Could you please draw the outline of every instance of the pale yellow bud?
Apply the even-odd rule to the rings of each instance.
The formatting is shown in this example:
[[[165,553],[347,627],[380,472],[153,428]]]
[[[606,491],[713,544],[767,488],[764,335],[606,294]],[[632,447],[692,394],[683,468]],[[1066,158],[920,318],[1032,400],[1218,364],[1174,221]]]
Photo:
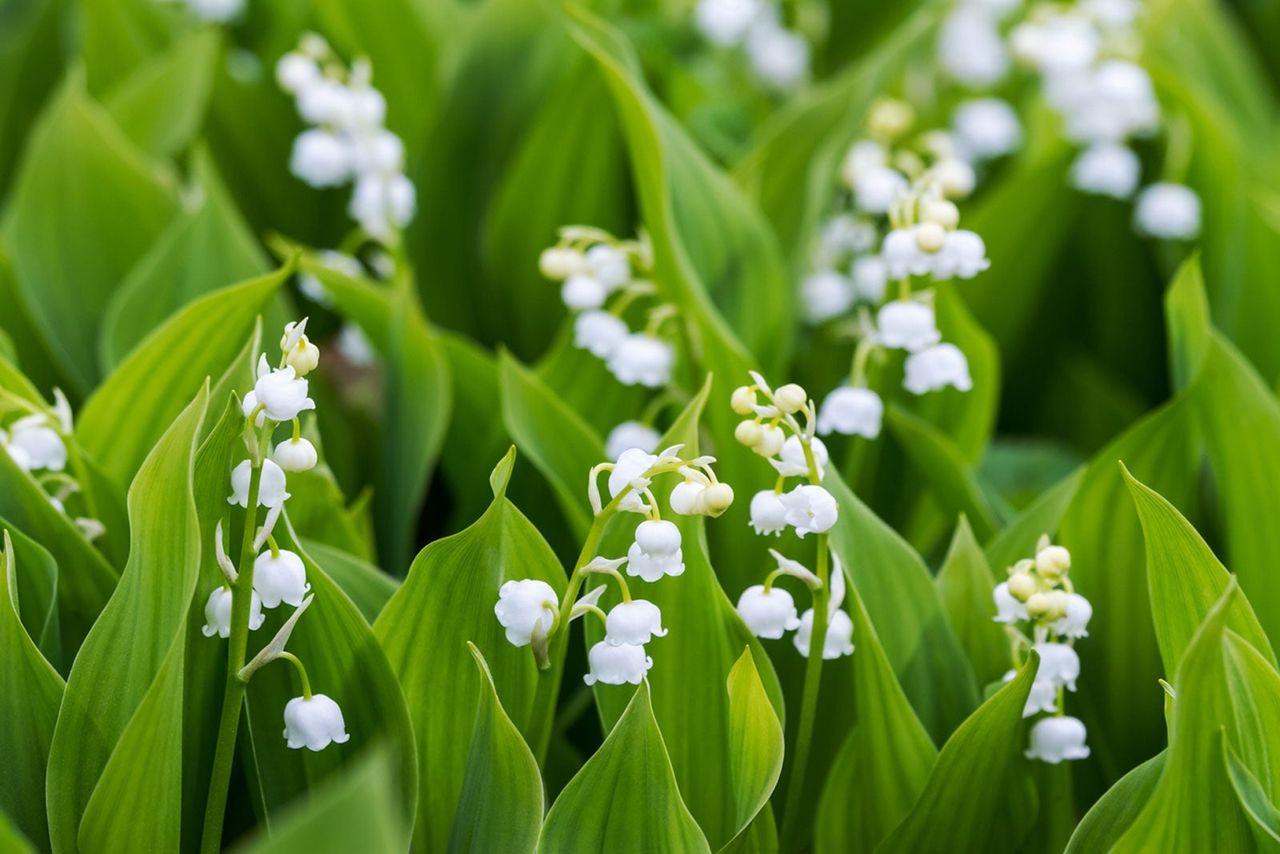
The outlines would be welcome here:
[[[731,408],[736,414],[743,415],[750,415],[754,414],[754,407],[757,401],[755,391],[751,388],[747,386],[740,386],[734,390],[731,399]]]
[[[1071,564],[1070,552],[1062,546],[1050,545],[1040,550],[1036,555],[1035,562],[1038,572],[1049,578],[1057,578],[1069,571]]]
[[[1068,604],[1068,595],[1063,590],[1055,590],[1045,593],[1045,597],[1048,601],[1048,610],[1046,618],[1056,620],[1065,617]]]
[[[1025,603],[1029,616],[1034,619],[1038,619],[1047,616],[1053,609],[1052,601],[1046,593],[1038,592],[1030,596]]]
[[[758,454],[765,457],[772,457],[779,453],[785,443],[786,437],[785,432],[779,427],[775,425],[761,425],[762,435],[759,442],[751,447]]]
[[[713,518],[719,516],[725,512],[734,501],[734,493],[732,488],[728,483],[718,482],[710,485],[700,493],[698,504],[699,513]]]
[[[911,105],[901,100],[883,98],[876,101],[871,107],[868,118],[868,129],[873,136],[885,139],[896,139],[909,131],[915,120],[915,112]]]
[[[317,367],[320,355],[318,347],[303,335],[289,352],[286,358],[286,364],[294,368],[296,375],[300,377],[305,376]]]
[[[550,247],[542,252],[539,258],[539,269],[543,276],[551,280],[562,281],[582,271],[584,260],[582,254],[577,250],[566,247]]]
[[[944,200],[937,200],[926,203],[922,210],[922,216],[925,221],[936,224],[947,230],[952,230],[957,227],[959,220],[959,209],[954,203]]]
[[[972,167],[965,161],[957,159],[949,159],[938,162],[933,168],[933,172],[940,188],[947,197],[954,198],[960,198],[966,196],[973,191],[976,182],[976,178]]]
[[[941,250],[946,238],[946,230],[940,225],[933,222],[924,222],[916,226],[914,232],[917,245],[922,251],[933,253]]]
[[[742,444],[750,448],[754,448],[759,445],[763,438],[764,434],[764,428],[758,422],[751,420],[744,420],[738,424],[735,430],[735,438]]]
[[[1008,591],[1016,599],[1024,603],[1038,591],[1037,581],[1030,575],[1026,573],[1016,573],[1008,578]]]
[[[774,403],[782,412],[790,414],[797,412],[803,408],[808,400],[808,395],[804,388],[794,383],[788,383],[778,388],[774,393]]]

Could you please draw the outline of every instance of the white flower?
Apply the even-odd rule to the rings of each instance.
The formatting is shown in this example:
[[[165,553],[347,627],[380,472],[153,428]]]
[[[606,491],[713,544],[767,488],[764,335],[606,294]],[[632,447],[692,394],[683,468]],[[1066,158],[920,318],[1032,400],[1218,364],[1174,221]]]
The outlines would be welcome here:
[[[263,507],[272,508],[280,505],[291,496],[286,490],[286,477],[284,471],[272,460],[268,459],[263,461],[259,487],[258,504]],[[252,472],[251,463],[245,459],[232,470],[231,479],[232,495],[228,497],[228,503],[247,508],[249,490]]]
[[[660,609],[648,600],[636,599],[629,602],[620,603],[612,608],[606,617],[606,642],[615,645],[628,644],[641,646],[647,643],[654,637],[664,637],[668,631],[662,627]]]
[[[584,261],[587,270],[606,290],[611,292],[628,283],[631,278],[631,270],[629,258],[625,250],[608,244],[596,244],[585,253]]]
[[[299,377],[293,366],[287,365],[259,377],[253,391],[255,403],[262,406],[265,416],[277,422],[289,421],[298,416],[302,411],[313,410],[315,406],[314,401],[308,397],[308,382],[305,378]]]
[[[942,247],[934,256],[932,271],[934,278],[938,280],[947,280],[955,277],[969,279],[990,267],[990,261],[986,258],[985,243],[979,235],[969,230],[959,229],[947,233]]]
[[[1059,13],[1039,22],[1019,24],[1010,36],[1013,50],[1020,58],[1035,65],[1048,76],[1082,70],[1094,63],[1101,46],[1099,33],[1087,19]]]
[[[300,133],[294,142],[290,159],[290,171],[308,184],[317,188],[334,187],[344,184],[350,179],[352,171],[352,160],[351,151],[346,141],[337,134],[326,130],[311,128]]]
[[[751,633],[758,637],[769,639],[780,639],[786,631],[796,630],[801,625],[793,599],[787,591],[775,586],[766,591],[762,585],[755,585],[746,589],[738,599],[737,612]]]
[[[840,214],[827,221],[822,230],[819,241],[827,256],[831,257],[850,252],[864,252],[874,246],[878,236],[876,228],[870,221],[847,214]],[[877,143],[869,143],[877,148]]]
[[[685,569],[682,557],[680,529],[673,523],[665,520],[645,520],[638,525],[635,534],[635,541],[628,549],[627,575],[637,576],[648,582],[655,582],[665,575],[674,576],[681,575]]]
[[[804,80],[808,73],[810,61],[810,49],[807,41],[801,35],[789,31],[771,20],[761,19],[752,26],[746,40],[746,51],[751,68],[762,81],[775,90],[784,91],[794,88]]]
[[[539,270],[545,277],[554,281],[562,281],[585,270],[585,259],[583,253],[576,249],[570,247],[552,246],[542,251],[539,258]]]
[[[350,143],[350,157],[353,170],[359,174],[372,173],[391,174],[400,172],[403,168],[404,160],[404,144],[397,135],[387,130],[381,128],[359,135]]]
[[[1076,680],[1079,676],[1080,666],[1078,655],[1070,645],[1061,643],[1039,642],[1034,647],[1040,656],[1039,669],[1036,675],[1036,680],[1052,683],[1056,687],[1062,686],[1072,691],[1076,691]]]
[[[270,609],[279,606],[282,602],[295,607],[300,606],[310,588],[306,580],[305,566],[300,557],[292,551],[281,549],[276,557],[270,550],[262,552],[254,561],[253,587],[261,600],[263,607]]]
[[[605,450],[607,458],[617,461],[625,451],[635,448],[649,454],[656,450],[662,436],[654,428],[636,421],[624,421],[611,430],[605,442]]]
[[[587,350],[599,358],[608,358],[622,341],[630,334],[630,330],[622,319],[606,311],[588,310],[576,316],[574,323],[574,343],[577,348]],[[572,282],[585,278],[576,275],[568,281]]]
[[[1099,143],[1089,147],[1078,156],[1071,169],[1072,185],[1083,192],[1105,195],[1120,199],[1128,198],[1137,186],[1141,167],[1137,155],[1127,147],[1113,143]]]
[[[632,487],[619,506],[621,510],[632,512],[649,512],[641,495],[642,490],[648,487],[651,480],[643,476],[658,460],[657,456],[637,448],[630,448],[620,454],[610,475],[607,484],[611,497],[615,498],[628,486]]]
[[[852,638],[854,628],[850,617],[843,610],[835,609],[830,615],[824,641],[822,657],[829,660],[852,654],[854,650]],[[805,611],[801,616],[793,638],[794,645],[801,655],[807,658],[809,654],[813,627],[814,612],[812,608]]]
[[[1079,6],[1084,10],[1105,29],[1115,30],[1130,26],[1142,10],[1142,4],[1137,0],[1082,0]]]
[[[828,394],[818,410],[817,431],[825,436],[833,432],[847,435],[858,435],[874,440],[880,433],[884,408],[883,401],[873,390],[842,385]]]
[[[588,654],[589,671],[584,677],[584,681],[589,687],[599,682],[603,684],[616,685],[627,683],[639,685],[652,665],[652,658],[648,657],[643,646],[631,644],[613,644],[606,641],[599,641],[591,647]]]
[[[798,476],[808,476],[810,472],[803,445],[799,437],[792,435],[784,443],[779,453],[780,460],[769,460],[782,477]],[[825,466],[829,460],[829,453],[821,439],[813,437],[810,449],[816,465],[819,480],[823,479]]]
[[[530,644],[536,630],[544,635],[549,632],[555,621],[557,612],[557,596],[553,588],[545,582],[536,579],[506,581],[499,589],[499,599],[494,608],[495,615],[506,631],[507,640],[519,648]]]
[[[583,272],[575,274],[566,279],[561,287],[561,298],[566,307],[573,311],[586,311],[599,309],[604,303],[608,294],[607,290],[599,280],[587,273]]]
[[[313,751],[320,751],[332,743],[342,744],[349,740],[341,710],[337,703],[324,694],[313,694],[310,698],[295,697],[286,704],[284,712],[285,727],[284,732],[288,747],[294,749],[305,747]]]
[[[994,17],[981,8],[974,6],[961,6],[946,17],[941,28],[938,47],[939,63],[950,77],[960,83],[973,88],[986,89],[999,82],[1009,70],[1010,58]]]
[[[228,638],[230,633],[233,598],[233,590],[220,585],[209,594],[204,610],[206,622],[201,631],[205,637],[211,637],[216,634],[223,639]],[[265,619],[259,595],[252,591],[248,626],[251,631],[259,629]]]
[[[1070,638],[1076,639],[1088,636],[1087,626],[1092,614],[1092,606],[1086,598],[1076,593],[1068,593],[1067,598],[1066,611],[1065,615],[1051,625],[1051,629],[1057,634]]]
[[[318,461],[318,455],[315,446],[307,438],[294,439],[291,438],[281,442],[277,445],[272,456],[273,460],[286,472],[303,472],[314,468]]]
[[[782,502],[778,493],[771,489],[757,492],[752,498],[750,504],[750,527],[759,535],[780,535],[786,526],[786,507]]]
[[[950,386],[962,392],[972,390],[972,380],[969,373],[967,360],[962,351],[950,343],[942,343],[912,354],[906,358],[904,387],[913,394],[920,395]]]
[[[1071,558],[1069,550],[1060,545],[1047,545],[1037,550],[1035,559],[1036,570],[1043,575],[1054,576],[1067,572],[1071,566]]]
[[[1023,129],[1017,114],[1008,102],[998,98],[989,97],[966,101],[957,106],[952,115],[952,125],[959,148],[965,156],[981,160],[994,159],[1016,151],[1023,143]]]
[[[1009,591],[1007,582],[1001,582],[993,589],[993,598],[998,614],[993,618],[995,622],[1012,624],[1018,621],[1030,619],[1024,603],[1016,599]]]
[[[1201,224],[1201,206],[1199,196],[1190,187],[1169,183],[1156,183],[1145,188],[1138,196],[1135,204],[1134,221],[1139,232],[1157,238],[1175,240],[1185,240],[1194,238],[1198,235]]]
[[[1065,116],[1065,132],[1068,138],[1078,142],[1119,142],[1130,136],[1149,134],[1159,127],[1159,106],[1150,77],[1143,67],[1127,61],[1113,59],[1102,62],[1088,72],[1058,75],[1050,80],[1046,95]]]
[[[877,341],[882,347],[904,349],[910,352],[917,352],[936,344],[941,337],[936,325],[933,308],[928,305],[914,301],[895,300],[883,306],[877,315]]]
[[[858,299],[872,303],[878,303],[883,299],[889,275],[887,265],[879,255],[867,255],[854,259],[851,271],[851,277],[854,295]]]
[[[186,0],[189,10],[198,17],[203,20],[216,23],[225,23],[235,18],[244,10],[245,0]]]
[[[48,421],[45,415],[30,415],[19,419],[12,424],[8,436],[0,429],[0,443],[19,467],[29,471],[45,470],[61,471],[65,468],[67,460],[67,450],[59,434],[48,425]]]
[[[931,271],[933,260],[932,254],[924,252],[919,246],[914,227],[892,229],[887,233],[881,246],[880,257],[885,266],[888,278],[895,280],[906,278],[911,275],[926,275]]]
[[[947,198],[962,198],[969,195],[976,186],[976,174],[971,164],[957,157],[948,157],[938,162],[929,170]]]
[[[826,489],[818,485],[805,484],[781,495],[780,499],[786,509],[786,522],[794,527],[798,536],[802,538],[809,533],[823,533],[831,529],[837,520],[838,512],[836,501]]]
[[[681,515],[702,515],[715,518],[722,514],[732,503],[734,495],[732,488],[726,483],[705,484],[687,480],[675,486],[670,496],[670,504],[673,511]]]
[[[888,154],[884,146],[873,140],[863,139],[854,143],[846,154],[841,166],[842,178],[851,189],[855,186],[859,177],[868,171],[886,167],[888,163]]]
[[[1041,712],[1052,713],[1057,712],[1057,699],[1058,689],[1052,682],[1037,680],[1033,682],[1024,706],[1023,717],[1031,717]],[[1002,682],[1007,683],[1016,677],[1017,671],[1011,670],[1004,675]]]
[[[624,338],[610,356],[607,363],[608,368],[623,385],[641,385],[652,388],[664,386],[669,382],[675,358],[672,347],[663,340],[644,333],[633,333]]]
[[[371,236],[385,242],[391,239],[394,230],[404,227],[412,218],[416,209],[416,192],[413,183],[404,174],[384,175],[370,173],[362,176],[357,180],[347,212]]]
[[[852,305],[854,296],[850,283],[844,276],[832,270],[819,270],[806,277],[801,286],[801,295],[807,317],[811,323],[821,323],[844,314]]]
[[[332,79],[322,78],[312,82],[297,93],[297,108],[302,118],[310,124],[335,126],[340,124],[348,109],[348,90],[340,83]]]
[[[887,167],[878,167],[865,170],[857,176],[855,184],[855,205],[862,211],[872,214],[883,214],[887,212],[900,195],[907,191],[908,183],[905,177],[897,170]]]
[[[1085,743],[1086,729],[1083,723],[1074,717],[1066,716],[1050,716],[1037,721],[1032,727],[1030,734],[1030,744],[1024,755],[1029,759],[1037,759],[1050,764],[1057,764],[1064,760],[1086,759],[1091,752]]]
[[[290,52],[283,55],[278,61],[275,68],[275,75],[277,83],[281,89],[291,94],[296,95],[320,79],[320,70],[314,59],[300,52]]]
[[[697,27],[708,40],[717,46],[726,47],[739,43],[746,35],[751,25],[759,15],[762,8],[760,0],[699,0],[694,12],[694,19]]]

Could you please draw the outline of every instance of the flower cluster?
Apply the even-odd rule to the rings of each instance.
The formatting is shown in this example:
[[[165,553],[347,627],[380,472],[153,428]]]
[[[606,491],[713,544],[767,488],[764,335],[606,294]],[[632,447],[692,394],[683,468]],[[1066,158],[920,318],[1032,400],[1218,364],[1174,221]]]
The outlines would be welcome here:
[[[653,269],[652,247],[643,235],[635,241],[621,241],[602,230],[586,226],[566,226],[560,229],[558,243],[542,252],[539,261],[540,272],[550,280],[561,282],[561,297],[566,307],[574,314],[574,345],[605,361],[608,369],[622,384],[659,388],[668,384],[675,361],[674,348],[658,334],[664,322],[675,314],[672,306],[660,303],[648,309],[644,330],[634,333],[623,316],[637,301],[652,299],[657,292],[652,282],[642,277]]]
[[[206,602],[204,636],[229,638],[237,632],[256,631],[265,622],[264,610],[288,605],[295,609],[273,641],[239,671],[239,679],[246,681],[263,665],[279,658],[292,662],[300,674],[304,694],[289,701],[284,712],[285,737],[290,748],[306,747],[314,751],[348,740],[340,707],[324,694],[312,694],[303,662],[283,649],[294,626],[311,601],[304,562],[297,553],[280,547],[272,534],[290,494],[287,483],[288,473],[308,471],[317,465],[318,455],[314,444],[301,436],[300,414],[316,407],[309,395],[307,375],[319,365],[319,349],[305,336],[306,320],[286,325],[280,344],[281,356],[278,366],[272,369],[264,353],[259,358],[255,386],[243,396],[244,442],[249,456],[231,469],[229,505],[244,509],[245,540],[238,568],[227,554],[223,533],[231,524],[220,521],[216,529],[214,549],[224,582],[210,592]],[[292,435],[271,447],[277,426],[292,422]],[[267,511],[261,527],[256,524],[259,507]],[[245,593],[249,594],[249,606],[242,605]]]
[[[307,33],[296,50],[285,54],[276,65],[276,80],[282,89],[295,97],[298,113],[311,126],[295,139],[290,160],[290,171],[315,188],[336,187],[355,182],[348,212],[368,236],[384,244],[396,243],[398,232],[411,220],[416,208],[415,187],[404,173],[404,145],[398,136],[385,128],[386,102],[384,96],[371,85],[372,69],[367,59],[357,59],[348,71],[321,36]]]
[[[768,0],[699,0],[694,10],[695,25],[704,38],[718,49],[742,49],[751,73],[763,86],[780,93],[795,89],[808,78],[810,67],[810,47],[804,36],[783,26],[779,7]]]
[[[1018,665],[1027,650],[1034,649],[1041,659],[1024,711],[1024,718],[1047,713],[1032,726],[1026,757],[1054,764],[1064,760],[1085,758],[1089,755],[1084,724],[1064,712],[1065,690],[1075,691],[1080,671],[1079,659],[1073,647],[1076,640],[1085,637],[1092,610],[1089,600],[1074,591],[1069,576],[1071,557],[1066,547],[1051,544],[1047,536],[1043,536],[1037,545],[1035,557],[1021,560],[1008,570],[1008,580],[997,585],[993,592],[996,611],[995,621],[1006,625],[1012,641],[1014,664]],[[1004,677],[1006,683],[1015,676],[1011,669]]]
[[[584,554],[572,576],[563,600],[559,602],[552,586],[540,579],[507,580],[500,588],[494,612],[510,643],[518,647],[531,646],[541,667],[549,666],[547,644],[552,637],[580,615],[591,614],[602,620],[606,637],[589,648],[586,684],[639,684],[653,664],[645,645],[666,634],[658,607],[650,601],[632,598],[627,576],[651,583],[684,573],[681,529],[673,522],[663,519],[651,487],[657,477],[670,474],[681,477],[670,494],[670,507],[679,515],[719,516],[733,503],[733,489],[718,480],[711,466],[715,459],[704,456],[686,460],[679,455],[680,445],[655,454],[634,447],[621,453],[617,461],[598,464],[590,471],[589,496],[595,516],[592,532],[599,532],[615,513],[634,513],[645,517],[634,530],[634,540],[624,557],[608,558],[592,553],[597,536],[590,536]],[[606,613],[598,604],[606,589],[603,585],[582,596],[577,596],[587,575],[604,575],[616,582],[622,600]],[[604,505],[597,481],[606,472],[610,501]]]

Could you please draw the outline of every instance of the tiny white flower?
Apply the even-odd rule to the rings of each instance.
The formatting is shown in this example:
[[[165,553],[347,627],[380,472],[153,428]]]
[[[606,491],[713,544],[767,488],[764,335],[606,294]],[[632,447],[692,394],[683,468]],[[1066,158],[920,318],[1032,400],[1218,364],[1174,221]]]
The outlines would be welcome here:
[[[746,589],[738,599],[737,612],[751,633],[758,637],[769,639],[779,639],[788,631],[796,630],[801,624],[793,598],[787,591],[775,586],[766,591],[762,585],[755,585]]]
[[[588,273],[582,272],[573,275],[566,279],[561,287],[561,299],[565,306],[572,311],[588,311],[600,309],[607,297],[608,291],[600,281]]]
[[[1040,22],[1019,24],[1010,36],[1013,50],[1022,59],[1035,65],[1043,72],[1050,76],[1084,70],[1094,62],[1101,47],[1100,34],[1088,19],[1060,13]]]
[[[898,198],[908,190],[908,181],[899,171],[888,167],[878,167],[863,171],[857,178],[854,186],[856,208],[870,214],[885,214]]]
[[[608,359],[607,365],[611,373],[624,385],[641,385],[651,388],[664,387],[669,381],[675,358],[674,352],[669,344],[662,340],[644,333],[633,333],[622,340]]]
[[[995,17],[978,5],[960,5],[943,20],[939,36],[938,51],[939,63],[948,75],[957,82],[976,89],[986,89],[1000,82],[1009,70],[1010,58]]]
[[[1030,744],[1024,755],[1029,759],[1036,759],[1051,764],[1057,764],[1061,761],[1083,759],[1089,756],[1090,750],[1085,743],[1087,733],[1084,724],[1076,718],[1068,716],[1050,716],[1037,721],[1032,727],[1030,734]]]
[[[583,253],[574,248],[568,247],[553,246],[543,250],[539,258],[539,270],[545,277],[554,281],[563,281],[574,275],[585,271],[585,261]]]
[[[819,270],[807,276],[801,284],[801,296],[807,318],[812,323],[821,323],[844,314],[852,306],[854,295],[851,284],[844,276],[832,270]]]
[[[747,36],[746,49],[748,60],[753,71],[765,84],[778,91],[790,90],[802,83],[808,74],[810,62],[810,50],[808,42],[801,36],[784,28],[771,20],[761,19],[752,26]]]
[[[1137,156],[1131,149],[1117,143],[1100,143],[1091,146],[1081,153],[1071,167],[1071,178],[1073,186],[1084,192],[1105,195],[1120,199],[1128,198],[1137,186],[1140,175],[1141,166]]]
[[[849,214],[841,214],[831,218],[823,227],[820,237],[820,243],[829,258],[846,253],[866,252],[875,245],[878,235],[875,225],[867,219],[856,217]]]
[[[295,440],[291,438],[278,443],[272,455],[273,460],[286,472],[303,472],[314,468],[318,461],[318,454],[314,444],[307,439],[301,437]]]
[[[1024,603],[1015,598],[1009,591],[1009,586],[1007,582],[1001,582],[993,589],[993,598],[998,614],[993,618],[995,622],[1012,624],[1018,621],[1030,619]]]
[[[352,172],[352,153],[347,141],[334,132],[313,128],[301,132],[294,142],[290,159],[290,172],[313,187],[320,188],[340,186],[350,179]]]
[[[844,610],[836,609],[830,615],[823,647],[823,658],[829,660],[852,654],[854,650],[852,639],[854,627],[851,619]],[[801,615],[793,640],[794,645],[801,655],[807,658],[810,652],[814,613],[811,607]]]
[[[297,93],[297,109],[302,118],[310,124],[334,126],[339,125],[347,111],[348,95],[346,87],[333,79],[322,78],[312,82]]]
[[[968,362],[962,351],[950,343],[942,343],[912,354],[906,358],[904,387],[913,394],[920,395],[950,386],[962,392],[972,390],[972,380],[969,373]]]
[[[842,178],[851,189],[855,186],[859,177],[869,171],[886,167],[888,163],[888,153],[882,144],[873,140],[863,139],[854,143],[846,154],[841,166]]]
[[[631,268],[629,258],[625,250],[608,244],[598,244],[593,246],[585,253],[584,261],[587,271],[610,293],[631,281]]]
[[[295,697],[286,704],[284,712],[284,734],[288,748],[297,749],[305,747],[313,751],[321,751],[331,743],[343,744],[349,740],[341,710],[337,703],[324,694],[313,694],[310,698]]]
[[[808,476],[810,472],[803,445],[799,437],[792,435],[784,443],[779,453],[780,460],[769,460],[777,472],[783,477],[798,476]],[[821,439],[814,437],[811,441],[811,449],[817,469],[819,481],[823,479],[825,467],[829,460],[829,453]]]
[[[930,170],[945,196],[949,198],[963,198],[972,193],[977,183],[976,174],[971,164],[964,160],[957,157],[948,157],[936,163]]]
[[[854,259],[851,270],[851,278],[854,296],[860,300],[872,303],[879,303],[883,299],[889,277],[888,267],[880,255],[866,255]]]
[[[584,677],[584,682],[589,686],[599,683],[612,685],[631,684],[640,684],[648,670],[653,666],[652,658],[648,657],[643,646],[631,644],[613,644],[606,641],[599,641],[591,647],[588,654],[589,671]]]
[[[349,147],[352,170],[358,174],[372,173],[391,174],[402,171],[404,163],[404,144],[397,135],[385,129],[379,128],[370,132],[361,134],[352,140]]]
[[[858,435],[868,439],[875,439],[880,433],[884,409],[883,401],[875,392],[865,388],[857,388],[845,385],[833,390],[824,400],[819,409],[817,423],[817,431],[825,436],[833,432],[848,435]]]
[[[1078,655],[1070,645],[1061,643],[1039,642],[1034,647],[1040,656],[1039,669],[1036,675],[1036,680],[1050,682],[1056,687],[1062,686],[1072,691],[1076,691],[1076,680],[1079,676],[1080,666]]]
[[[377,353],[367,336],[359,325],[349,322],[344,324],[338,336],[337,349],[351,366],[360,367],[369,367],[377,363]]]
[[[657,449],[662,436],[654,428],[636,421],[624,421],[611,430],[605,442],[606,457],[616,461],[626,451],[634,448],[650,454]]]
[[[580,349],[586,349],[598,358],[607,359],[631,332],[622,319],[606,311],[596,310],[585,310],[574,319],[574,345]],[[569,281],[575,281],[584,277],[574,276]]]
[[[1068,593],[1067,598],[1066,612],[1064,616],[1052,624],[1051,628],[1056,634],[1075,639],[1088,636],[1087,626],[1092,616],[1092,606],[1086,598],[1076,593]]]
[[[1043,575],[1054,576],[1067,572],[1071,566],[1071,558],[1069,550],[1060,545],[1047,545],[1038,550],[1035,557],[1036,570]]]
[[[1033,682],[1024,706],[1023,717],[1031,717],[1039,713],[1056,713],[1058,688],[1050,681],[1037,680]],[[1011,670],[1004,675],[1002,682],[1007,683],[1016,677],[1017,671]]]
[[[786,509],[786,522],[794,527],[798,536],[802,538],[809,533],[823,533],[831,529],[837,520],[838,508],[835,500],[825,488],[815,485],[805,484],[781,495],[780,499]]]
[[[881,246],[880,255],[889,279],[898,280],[915,275],[922,276],[931,272],[933,254],[924,252],[919,246],[914,227],[892,229],[886,235]]]
[[[750,504],[750,517],[749,526],[759,535],[780,535],[786,526],[786,507],[782,502],[779,494],[772,489],[758,491],[752,498]]]
[[[48,419],[43,415],[30,415],[19,419],[12,424],[7,439],[4,432],[0,429],[0,441],[18,466],[29,471],[45,470],[52,471],[63,471],[67,462],[67,450],[59,434],[48,425]]]
[[[364,133],[379,128],[384,123],[386,114],[386,101],[384,96],[376,89],[366,85],[355,85],[348,88],[346,111],[343,117],[346,128]]]
[[[273,460],[267,459],[263,463],[259,489],[258,504],[263,507],[272,508],[280,505],[291,496],[286,490],[286,477],[284,472]],[[252,472],[250,461],[244,460],[232,470],[231,479],[232,495],[228,497],[228,503],[247,508],[248,494]]]
[[[670,496],[670,504],[673,511],[681,515],[701,515],[714,518],[720,516],[732,503],[734,495],[732,488],[726,483],[704,484],[686,480],[676,486]]]
[[[387,175],[368,173],[358,178],[348,208],[348,213],[372,237],[385,242],[392,238],[395,230],[402,228],[411,220],[416,210],[416,191],[412,181],[402,174]]]
[[[991,266],[986,256],[985,241],[973,231],[958,229],[947,233],[942,247],[934,256],[932,271],[934,278],[938,280],[946,280],[956,277],[968,280]]]
[[[201,632],[206,638],[216,635],[224,639],[229,637],[233,599],[233,592],[229,588],[221,586],[214,589],[208,597],[204,611],[206,620]],[[260,628],[265,618],[263,612],[262,604],[256,592],[251,592],[250,614],[248,626],[251,631]]]
[[[271,371],[257,380],[253,392],[256,403],[263,406],[266,417],[279,422],[290,421],[304,411],[315,409],[314,401],[308,397],[308,380],[298,376],[293,366],[287,366]]]
[[[187,6],[194,15],[203,20],[215,23],[226,23],[239,16],[245,7],[245,0],[187,0]]]
[[[275,75],[277,83],[281,89],[290,94],[296,95],[320,79],[320,70],[313,58],[302,53],[294,51],[284,54],[278,61],[275,68]]]
[[[623,602],[613,607],[609,612],[606,619],[606,641],[612,645],[629,644],[642,646],[655,637],[664,637],[668,631],[662,627],[660,609],[648,600],[636,599],[629,602]]]
[[[658,456],[638,448],[630,448],[620,454],[608,479],[607,484],[611,497],[615,498],[628,486],[632,487],[619,506],[622,511],[646,513],[648,509],[640,493],[650,485],[650,480],[643,475],[657,462]]]
[[[300,606],[310,588],[306,580],[305,566],[300,557],[292,551],[281,549],[277,557],[269,550],[264,552],[255,559],[254,568],[253,588],[260,598],[264,608],[272,609],[283,603],[296,607]]]
[[[884,347],[905,349],[910,352],[918,352],[938,343],[942,335],[937,328],[933,309],[928,305],[914,301],[895,300],[884,305],[877,314],[877,343]]]
[[[507,640],[519,648],[530,644],[535,631],[540,631],[544,635],[549,632],[556,619],[558,600],[554,589],[544,581],[534,579],[509,580],[499,588],[499,599],[494,608],[495,615],[506,631]]]
[[[759,15],[762,9],[761,0],[699,0],[694,10],[694,19],[697,27],[707,40],[718,46],[725,47],[735,45],[744,39],[751,25]]]
[[[1012,153],[1022,146],[1023,129],[1016,112],[1008,102],[998,98],[980,98],[966,101],[957,106],[952,115],[952,124],[958,145],[966,156],[980,160],[990,160]]]
[[[1201,223],[1201,206],[1199,196],[1190,187],[1169,183],[1157,183],[1146,187],[1138,196],[1135,204],[1134,221],[1139,232],[1152,237],[1173,240],[1187,240],[1195,238],[1199,234]]]
[[[685,570],[681,548],[682,538],[679,528],[672,522],[665,520],[645,520],[638,525],[635,534],[635,540],[629,549],[626,573],[631,576],[637,576],[648,582],[656,582],[665,575],[680,576]]]

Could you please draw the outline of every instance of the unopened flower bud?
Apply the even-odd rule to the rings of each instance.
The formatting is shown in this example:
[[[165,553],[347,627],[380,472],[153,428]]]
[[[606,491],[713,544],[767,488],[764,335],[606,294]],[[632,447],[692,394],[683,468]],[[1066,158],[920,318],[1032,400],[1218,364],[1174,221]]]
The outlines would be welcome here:
[[[1033,619],[1039,619],[1051,613],[1053,609],[1053,604],[1051,599],[1048,594],[1041,592],[1036,592],[1026,599],[1026,608],[1029,616]]]
[[[734,390],[731,399],[731,408],[736,414],[743,415],[750,415],[754,414],[754,407],[756,404],[756,395],[754,390],[747,386],[740,386]]]
[[[774,403],[782,412],[790,414],[797,412],[803,408],[807,402],[808,396],[804,388],[794,383],[788,383],[778,388],[774,394]]]
[[[1016,573],[1008,578],[1008,590],[1017,600],[1026,603],[1037,591],[1038,585],[1032,576],[1026,573]]]
[[[910,104],[900,100],[884,98],[879,100],[872,105],[868,119],[868,129],[873,136],[888,139],[894,139],[909,131],[915,119],[915,113]]]
[[[760,423],[752,420],[744,420],[738,424],[735,430],[735,438],[742,444],[750,448],[753,448],[760,444],[764,436],[764,429]]]
[[[734,498],[734,491],[728,483],[719,482],[710,485],[701,493],[700,500],[702,514],[713,518],[720,516],[732,505]]]
[[[582,254],[574,249],[563,247],[551,247],[544,250],[539,257],[539,269],[543,276],[549,279],[559,281],[564,280],[582,271],[584,262]]]
[[[939,185],[946,196],[952,198],[963,198],[972,192],[976,183],[976,177],[972,166],[964,160],[956,159],[942,160],[934,166],[933,170]]]
[[[786,441],[786,436],[783,430],[775,425],[761,425],[762,434],[760,440],[750,447],[763,457],[772,457],[780,452]]]
[[[1058,620],[1066,616],[1069,600],[1068,594],[1064,591],[1060,590],[1054,590],[1046,593],[1045,596],[1048,601],[1048,611],[1046,615],[1049,619]]]
[[[914,230],[917,246],[923,251],[931,253],[939,251],[944,245],[946,238],[946,231],[943,226],[931,221],[919,223]]]
[[[305,376],[317,367],[320,355],[318,347],[303,334],[286,356],[286,364],[293,367],[298,377]]]
[[[923,207],[922,214],[924,221],[936,224],[947,230],[952,230],[957,227],[959,220],[959,210],[954,203],[944,200],[927,202]]]
[[[1037,554],[1035,560],[1037,571],[1048,578],[1056,578],[1064,574],[1070,569],[1071,563],[1070,553],[1066,548],[1056,545],[1050,545],[1040,550]]]

